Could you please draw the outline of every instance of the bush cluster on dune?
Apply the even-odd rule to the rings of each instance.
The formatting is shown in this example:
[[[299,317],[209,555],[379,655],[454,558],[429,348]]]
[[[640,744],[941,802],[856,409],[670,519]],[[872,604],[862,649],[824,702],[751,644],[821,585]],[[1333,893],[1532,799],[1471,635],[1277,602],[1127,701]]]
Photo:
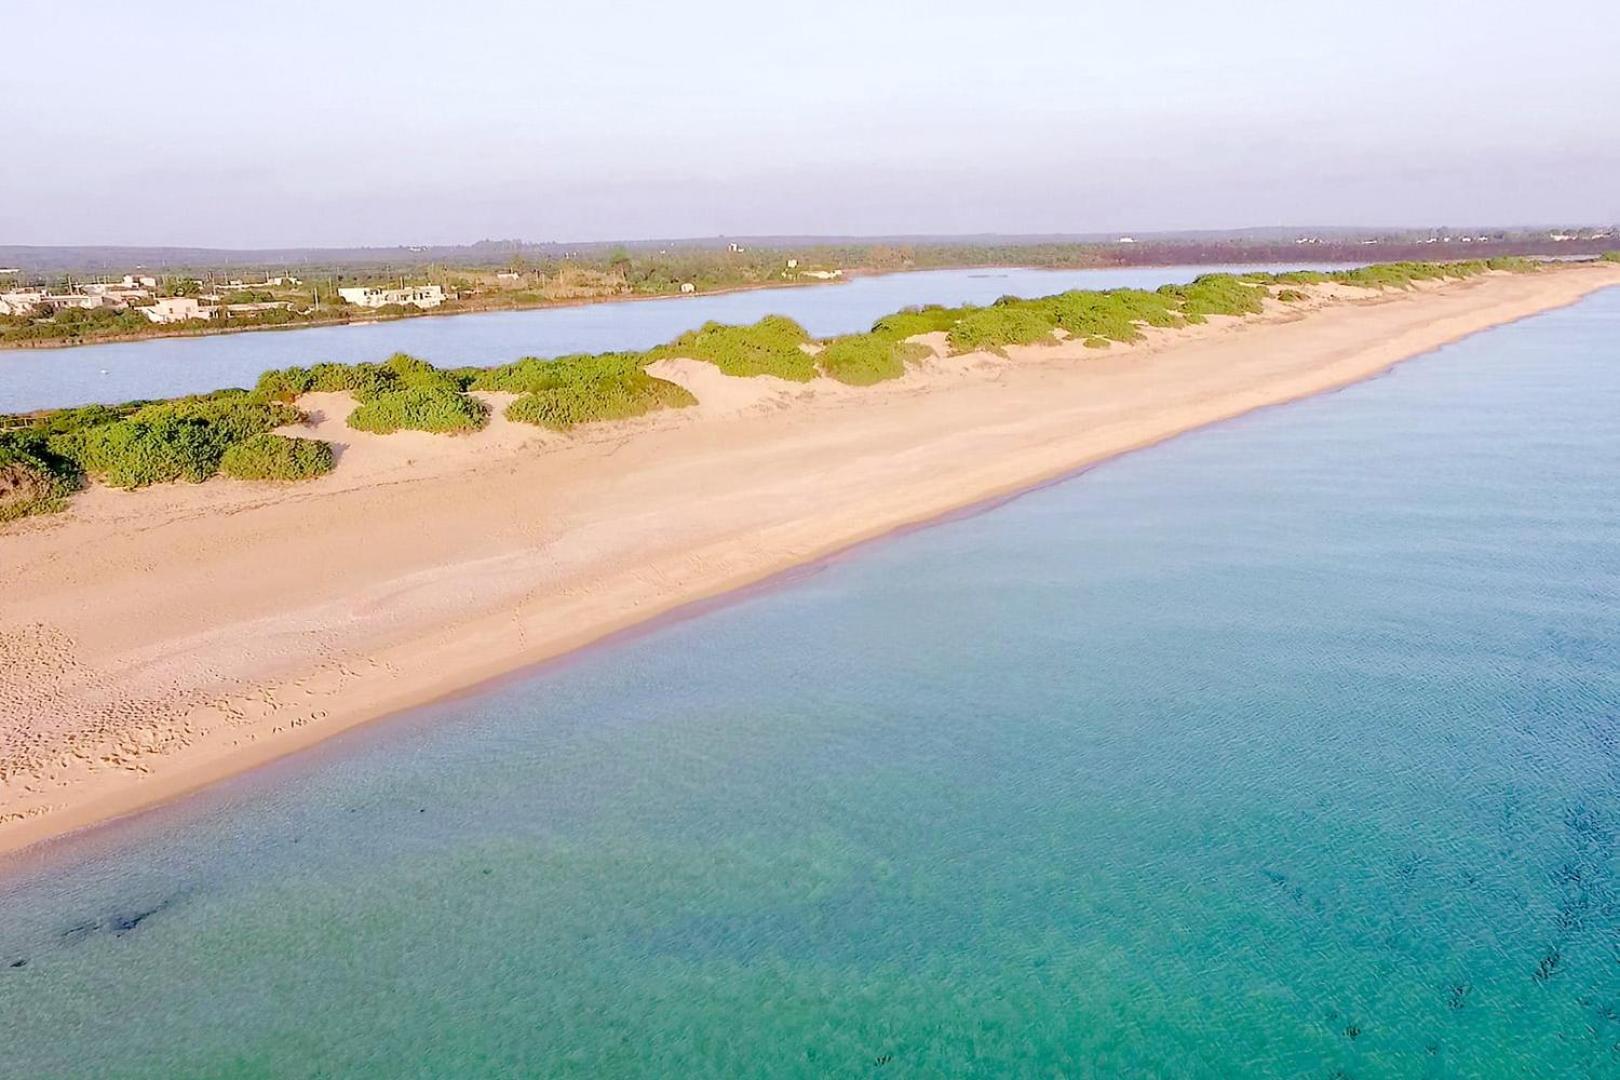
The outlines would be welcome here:
[[[711,362],[725,374],[739,377],[767,375],[795,381],[808,381],[818,374],[815,358],[801,347],[811,341],[810,336],[798,323],[784,316],[770,315],[749,326],[732,326],[711,322],[696,330],[682,335],[673,342],[646,354],[649,358],[680,357]]]
[[[330,472],[334,464],[334,453],[330,444],[317,440],[288,437],[266,432],[251,436],[228,447],[221,459],[221,471],[236,479],[287,482],[310,479]]]
[[[30,430],[0,434],[0,522],[57,509],[63,505],[66,498],[79,484],[79,472],[73,464],[50,451],[42,434]]]
[[[116,487],[133,488],[179,480],[201,482],[216,474],[225,451],[236,442],[303,418],[297,409],[248,391],[229,390],[161,402],[69,410],[47,415],[33,430],[44,436],[47,449],[78,472]]]
[[[678,408],[696,404],[696,399],[682,387],[646,373],[646,356],[634,352],[594,355],[571,355],[548,361],[529,357],[516,363],[478,373],[471,382],[475,389],[508,391],[522,395],[505,410],[507,418],[564,432],[582,423],[634,418],[663,408]]]
[[[366,398],[348,417],[348,427],[377,434],[389,434],[403,430],[409,430],[441,434],[465,433],[479,430],[487,424],[487,409],[479,402],[459,392],[426,387],[413,387],[383,392]]]
[[[867,386],[903,376],[907,365],[932,355],[926,346],[890,337],[874,331],[867,334],[847,335],[829,340],[815,358],[822,371],[829,377],[849,385]]]

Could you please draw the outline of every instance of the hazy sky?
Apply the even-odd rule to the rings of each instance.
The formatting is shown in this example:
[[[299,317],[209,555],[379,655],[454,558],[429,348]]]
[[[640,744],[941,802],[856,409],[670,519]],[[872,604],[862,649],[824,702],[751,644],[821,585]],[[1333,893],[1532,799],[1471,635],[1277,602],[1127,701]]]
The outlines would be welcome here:
[[[1453,224],[1587,222],[1620,220],[1620,1],[1606,0],[1358,0],[1353,3],[1082,0],[818,0],[794,5],[763,0],[313,3],[87,2],[30,5],[0,31],[0,244],[107,243],[290,246],[804,233],[1068,232],[1290,224]]]

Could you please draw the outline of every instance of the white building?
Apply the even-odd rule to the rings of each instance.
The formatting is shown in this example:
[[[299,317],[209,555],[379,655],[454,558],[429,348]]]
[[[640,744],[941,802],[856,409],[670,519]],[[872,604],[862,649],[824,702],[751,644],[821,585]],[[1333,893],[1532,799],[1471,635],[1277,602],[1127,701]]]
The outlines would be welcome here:
[[[202,306],[195,297],[166,297],[157,299],[151,306],[139,308],[153,323],[174,323],[197,319],[202,320],[212,319],[214,309]]]
[[[695,293],[695,284],[691,282],[685,282],[680,285],[681,294],[690,294]]]
[[[89,310],[104,307],[118,307],[122,306],[117,300],[104,294],[94,293],[66,293],[64,294],[51,294],[43,296],[43,302],[55,308],[75,307]]]
[[[339,288],[338,293],[345,302],[361,307],[378,308],[393,304],[429,309],[441,305],[446,299],[443,289],[437,285],[427,285],[396,288],[378,287]]]
[[[15,290],[0,293],[0,315],[22,315],[29,314],[43,302],[46,295],[43,290]]]

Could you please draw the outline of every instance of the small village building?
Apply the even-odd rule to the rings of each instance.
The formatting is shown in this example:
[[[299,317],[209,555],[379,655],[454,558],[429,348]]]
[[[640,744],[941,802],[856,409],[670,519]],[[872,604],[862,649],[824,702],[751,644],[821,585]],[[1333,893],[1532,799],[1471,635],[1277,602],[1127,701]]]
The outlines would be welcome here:
[[[117,307],[122,306],[119,302],[112,298],[100,293],[66,293],[45,295],[42,302],[58,309],[71,307],[89,310],[104,307]]]
[[[691,282],[685,282],[680,285],[680,293],[687,294],[695,293],[695,284]]]
[[[0,293],[0,315],[28,315],[44,302],[45,294],[44,290],[14,290]]]
[[[339,296],[346,302],[360,307],[377,308],[395,304],[428,309],[441,305],[446,298],[442,287],[437,285],[394,287],[362,287],[342,288],[338,290]]]
[[[175,323],[193,320],[207,320],[212,318],[214,308],[202,306],[196,297],[165,297],[157,299],[152,305],[139,308],[153,323]]]

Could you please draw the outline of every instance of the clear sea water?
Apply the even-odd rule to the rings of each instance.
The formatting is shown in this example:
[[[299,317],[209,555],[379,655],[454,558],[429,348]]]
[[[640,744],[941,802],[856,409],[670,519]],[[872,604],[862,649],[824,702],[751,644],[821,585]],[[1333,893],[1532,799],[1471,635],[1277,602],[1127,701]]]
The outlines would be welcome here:
[[[578,1076],[1617,1077],[1620,1060],[1620,289],[1471,338],[1354,387],[1185,436],[987,510],[863,548],[767,591],[370,728],[197,797],[49,848],[0,872],[0,1074],[8,1076]]]
[[[748,323],[770,313],[789,314],[818,337],[865,330],[878,318],[912,304],[987,304],[1004,295],[1044,296],[1074,288],[1153,287],[1239,266],[1199,266],[1088,270],[988,269],[915,272],[856,278],[841,284],[521,311],[421,318],[367,324],[93,345],[62,349],[0,350],[0,413],[101,402],[110,403],[202,392],[232,386],[250,386],[264,370],[311,363],[379,361],[400,350],[444,366],[501,364],[521,357],[650,348],[709,321]]]

